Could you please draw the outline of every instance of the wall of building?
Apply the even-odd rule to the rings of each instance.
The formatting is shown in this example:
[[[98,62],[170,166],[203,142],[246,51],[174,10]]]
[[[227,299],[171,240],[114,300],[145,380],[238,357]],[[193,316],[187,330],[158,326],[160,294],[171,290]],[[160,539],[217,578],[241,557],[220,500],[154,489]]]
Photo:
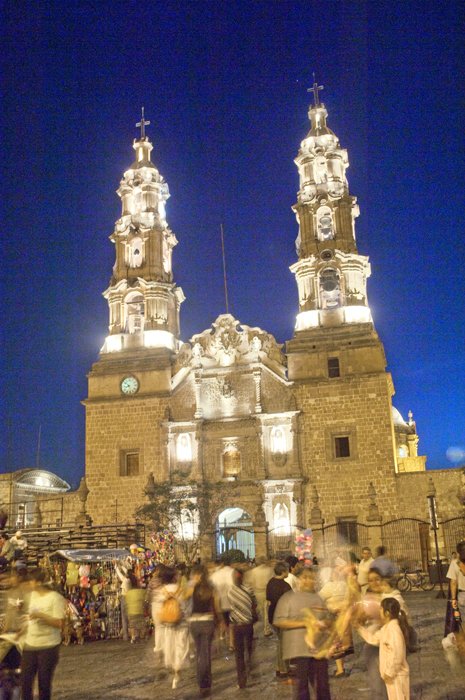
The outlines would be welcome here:
[[[428,519],[427,493],[429,488],[430,479],[432,479],[436,492],[436,501],[439,520],[451,518],[461,514],[465,514],[465,510],[459,499],[465,473],[463,468],[452,469],[434,470],[416,473],[401,473],[396,477],[397,495],[399,506],[399,512],[404,516]]]
[[[300,419],[300,434],[302,471],[311,486],[316,487],[323,516],[328,523],[341,516],[356,516],[362,520],[366,518],[369,504],[368,489],[371,481],[375,487],[379,509],[393,517],[399,513],[397,498],[391,412],[391,388],[389,375],[382,373],[297,384],[295,390],[297,405],[302,411]],[[336,458],[334,452],[334,436],[349,435],[351,457]],[[307,512],[309,506],[307,496]]]
[[[87,503],[88,511],[96,524],[108,523],[133,521],[136,508],[145,502],[144,491],[149,472],[153,472],[156,480],[166,479],[167,475],[166,447],[161,432],[161,423],[166,417],[168,401],[162,398],[139,399],[135,397],[108,402],[88,402],[86,414],[86,481],[90,492]],[[139,450],[139,474],[135,476],[120,476],[121,453],[126,450]]]

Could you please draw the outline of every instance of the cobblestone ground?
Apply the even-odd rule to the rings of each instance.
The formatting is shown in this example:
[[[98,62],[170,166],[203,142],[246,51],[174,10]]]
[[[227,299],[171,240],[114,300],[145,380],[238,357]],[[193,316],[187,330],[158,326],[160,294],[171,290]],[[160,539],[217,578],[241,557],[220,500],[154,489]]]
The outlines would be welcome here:
[[[158,679],[151,640],[134,645],[115,640],[90,643],[81,647],[75,646],[63,648],[55,679],[53,700],[86,700],[90,698],[128,700],[194,700],[198,695],[193,666],[185,671],[178,688],[173,692],[168,679]],[[411,700],[465,700],[465,669],[453,672],[445,663],[441,645],[446,601],[435,599],[435,592],[416,592],[405,595],[421,642],[421,650],[408,657],[411,673]],[[255,655],[256,666],[247,689],[239,691],[236,687],[234,656],[225,649],[216,647],[213,664],[213,680],[212,699],[225,700],[236,698],[258,698],[262,700],[293,700],[293,687],[276,682],[274,668],[275,640],[262,638],[260,625],[256,625],[257,637]],[[351,671],[349,676],[339,679],[331,678],[332,700],[371,700],[365,674],[360,657],[361,645],[356,643],[355,654],[347,659],[346,667]],[[334,671],[332,664],[329,673]]]

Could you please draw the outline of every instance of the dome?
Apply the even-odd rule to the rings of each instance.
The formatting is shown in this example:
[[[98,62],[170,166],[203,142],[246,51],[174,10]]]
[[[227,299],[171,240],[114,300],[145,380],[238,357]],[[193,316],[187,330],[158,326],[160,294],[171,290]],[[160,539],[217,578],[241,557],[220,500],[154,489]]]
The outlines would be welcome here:
[[[53,473],[42,469],[25,469],[15,480],[15,485],[31,491],[41,492],[62,493],[70,490],[70,485],[65,481]]]
[[[401,426],[406,426],[407,424],[405,420],[403,418],[400,412],[393,405],[392,407],[392,416],[394,425]]]

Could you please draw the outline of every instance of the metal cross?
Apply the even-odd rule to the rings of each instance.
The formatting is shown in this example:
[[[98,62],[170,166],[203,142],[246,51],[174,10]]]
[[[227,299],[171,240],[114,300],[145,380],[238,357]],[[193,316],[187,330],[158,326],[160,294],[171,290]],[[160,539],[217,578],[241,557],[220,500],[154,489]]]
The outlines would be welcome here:
[[[319,107],[321,103],[320,104],[319,95],[319,91],[323,90],[324,86],[323,85],[319,86],[315,79],[315,73],[313,73],[313,77],[314,81],[313,86],[306,91],[311,92],[313,92],[314,96],[315,107]]]
[[[147,120],[145,120],[144,113],[144,107],[142,106],[141,110],[142,114],[140,122],[136,123],[136,127],[140,127],[141,131],[141,140],[145,140],[145,126],[151,124],[151,122]]]

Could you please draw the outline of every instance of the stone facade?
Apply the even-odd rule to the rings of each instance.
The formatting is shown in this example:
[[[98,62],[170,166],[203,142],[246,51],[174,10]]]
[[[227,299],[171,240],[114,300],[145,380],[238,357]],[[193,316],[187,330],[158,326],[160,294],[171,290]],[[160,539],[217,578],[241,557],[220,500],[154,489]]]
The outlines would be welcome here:
[[[135,141],[136,160],[124,175],[119,192],[123,209],[111,239],[115,245],[116,260],[106,297],[109,304],[109,335],[90,373],[86,412],[86,480],[90,492],[86,506],[95,524],[131,519],[143,501],[148,478],[164,484],[176,479],[225,484],[225,507],[243,509],[254,525],[256,554],[266,546],[266,531],[282,532],[320,522],[386,520],[416,513],[422,518],[427,517],[425,457],[417,456],[418,436],[411,413],[407,422],[392,406],[394,386],[386,367],[384,348],[373,326],[367,297],[368,259],[358,253],[354,227],[359,211],[346,179],[348,155],[326,123],[327,113],[315,91],[315,103],[309,110],[311,128],[296,157],[301,187],[294,208],[299,226],[296,246],[298,261],[290,268],[296,277],[299,305],[294,336],[283,347],[265,330],[244,325],[227,313],[219,316],[208,329],[193,336],[187,344],[179,341],[179,307],[184,297],[171,272],[172,250],[177,241],[166,221],[167,185],[149,158],[152,148],[145,134]],[[457,469],[438,473],[438,499],[444,499],[444,513],[460,513],[463,506],[451,496],[461,484]],[[215,512],[204,551],[215,552],[214,529],[221,527]]]

